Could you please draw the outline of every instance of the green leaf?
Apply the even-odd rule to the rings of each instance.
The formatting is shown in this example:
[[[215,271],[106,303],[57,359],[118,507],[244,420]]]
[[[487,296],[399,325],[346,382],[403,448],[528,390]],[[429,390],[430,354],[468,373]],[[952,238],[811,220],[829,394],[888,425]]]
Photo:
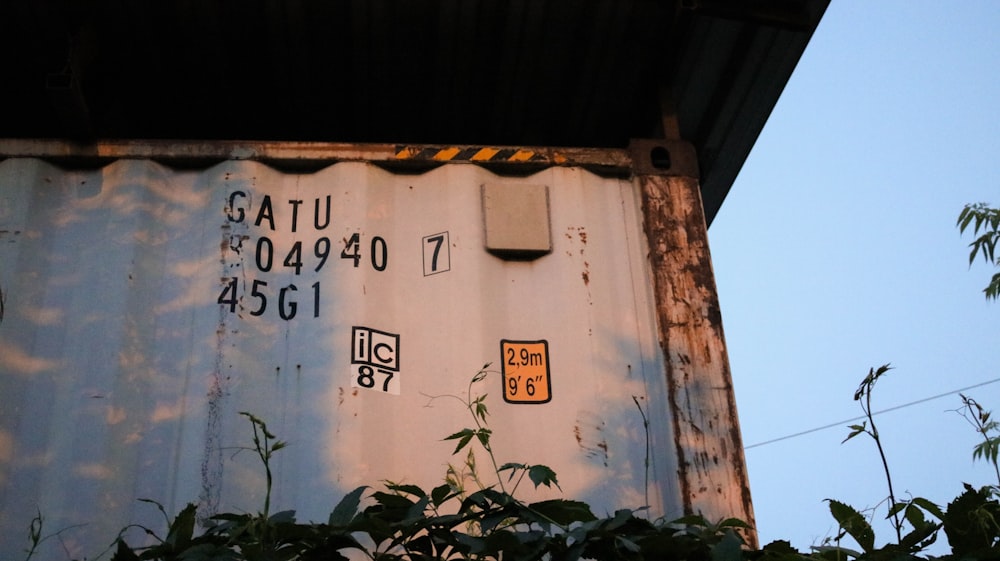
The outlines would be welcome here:
[[[486,511],[476,518],[481,533],[486,534],[496,531],[497,527],[515,517],[515,509],[509,504],[497,509],[493,509]]]
[[[968,226],[975,217],[973,205],[967,204],[960,213],[956,225],[959,227],[960,233],[964,233]]]
[[[843,530],[855,540],[858,544],[866,553],[870,553],[874,548],[874,541],[875,537],[874,532],[871,527],[862,515],[852,507],[846,504],[828,498],[828,501],[831,514]]]
[[[553,484],[562,491],[557,480],[556,473],[548,467],[543,465],[533,465],[528,470],[528,475],[536,488],[540,485],[544,485],[551,488]]]
[[[486,540],[482,537],[467,535],[469,534],[460,533],[455,535],[455,539],[470,553],[474,555],[478,555],[486,551]]]
[[[905,502],[896,502],[890,506],[887,512],[886,519],[890,518],[896,514],[906,509],[909,503]]]
[[[415,504],[412,500],[397,494],[381,492],[374,492],[371,497],[380,505],[389,509],[407,509],[407,510]]]
[[[517,463],[506,463],[499,467],[497,470],[498,475],[505,471],[509,471],[511,472],[508,477],[508,481],[512,481],[516,477],[519,470],[525,470],[529,467],[525,464]]]
[[[616,542],[629,551],[633,553],[638,553],[641,551],[641,547],[633,541],[622,536],[616,536]]]
[[[472,437],[476,435],[476,432],[471,429],[466,428],[445,438],[444,440],[454,440],[458,438],[459,442],[452,454],[456,454],[471,442]]]
[[[811,549],[818,555],[811,556],[834,561],[839,561],[848,556],[850,557],[859,558],[863,556],[862,552],[840,546],[813,546]]]
[[[369,487],[366,486],[360,486],[343,497],[330,514],[328,522],[329,526],[344,526],[350,523],[357,513],[362,493]]]
[[[475,435],[484,448],[488,450],[490,449],[490,438],[492,433],[491,429],[483,428],[475,432]]]
[[[799,551],[793,548],[790,542],[786,540],[775,540],[761,548],[762,552],[776,554],[784,556],[785,555],[793,555],[797,556],[800,555]]]
[[[463,500],[459,510],[460,513],[465,514],[472,512],[476,512],[476,509],[483,510],[487,510],[496,505],[505,506],[513,501],[511,496],[497,491],[491,488],[486,488],[469,495]]]
[[[911,525],[915,529],[919,529],[928,526],[928,524],[934,525],[928,522],[922,510],[911,502],[904,511],[904,517]]]
[[[597,519],[587,504],[579,501],[559,499],[554,499],[530,504],[529,509],[558,524],[565,526],[575,522],[587,522]]]
[[[112,556],[111,561],[139,561],[139,557],[135,553],[122,539],[117,539],[117,545],[115,554]]]
[[[723,520],[717,524],[717,527],[722,528],[731,528],[746,529],[750,529],[753,527],[746,522],[738,518],[732,517]]]
[[[273,524],[294,524],[296,510],[286,510],[275,513],[268,518],[268,523]]]
[[[918,506],[940,520],[944,519],[944,513],[938,505],[924,498],[916,497],[909,501],[913,504]]]
[[[467,428],[452,434],[444,438],[443,440],[452,440],[459,439],[467,437],[471,438],[474,433],[472,429]]]
[[[421,498],[426,497],[427,493],[423,489],[418,486],[409,484],[401,484],[387,483],[386,486],[387,489],[401,493],[412,495]]]
[[[426,518],[425,514],[425,510],[430,502],[430,497],[425,495],[418,500],[415,504],[408,509],[403,524],[412,527],[416,527],[418,523]]]
[[[899,545],[909,551],[919,551],[933,543],[936,539],[937,532],[941,524],[927,521],[924,515],[924,509],[912,501],[907,504],[903,512],[906,520],[912,526],[913,530],[904,536],[901,540]]]
[[[711,557],[712,561],[743,561],[743,552],[742,548],[744,543],[731,529],[723,535],[722,539],[711,548]]]
[[[196,505],[192,504],[188,504],[176,517],[170,527],[168,535],[165,542],[176,548],[183,548],[192,540],[196,517]]]
[[[847,427],[853,431],[841,442],[841,444],[845,443],[860,434],[866,432],[866,422],[864,422],[860,425],[851,425]]]
[[[610,531],[613,531],[627,524],[636,520],[634,511],[630,509],[620,509],[615,512],[613,517],[604,521],[603,529]]]
[[[474,415],[480,418],[484,422],[486,422],[488,414],[488,409],[484,401],[487,395],[486,393],[478,398],[475,402]]]
[[[980,555],[987,559],[983,554],[993,546],[1000,533],[1000,503],[992,499],[988,488],[977,490],[965,483],[965,492],[948,504],[942,524],[955,558]]]
[[[993,276],[991,281],[989,285],[985,288],[983,292],[985,293],[987,299],[991,299],[996,300],[1000,294],[1000,273],[998,273]]]
[[[432,502],[436,508],[442,504],[451,497],[456,496],[452,491],[451,486],[447,484],[443,484],[431,490],[431,496]]]

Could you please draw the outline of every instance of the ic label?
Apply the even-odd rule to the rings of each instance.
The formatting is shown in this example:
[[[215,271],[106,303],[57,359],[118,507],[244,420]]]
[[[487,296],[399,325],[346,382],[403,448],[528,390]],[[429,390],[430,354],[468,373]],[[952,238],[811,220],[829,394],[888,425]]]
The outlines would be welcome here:
[[[400,335],[361,326],[354,326],[352,330],[351,387],[359,387],[396,395],[400,394],[399,359]]]

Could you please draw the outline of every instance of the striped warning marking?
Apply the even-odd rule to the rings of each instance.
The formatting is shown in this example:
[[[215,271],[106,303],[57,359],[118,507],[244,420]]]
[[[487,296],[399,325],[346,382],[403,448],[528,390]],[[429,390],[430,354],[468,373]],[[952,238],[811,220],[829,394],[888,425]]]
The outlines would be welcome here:
[[[531,162],[546,162],[550,159],[544,154],[533,150],[521,148],[471,147],[458,147],[396,146],[395,155],[396,160],[429,161],[447,162],[452,161],[467,161],[485,163],[514,162],[518,163]]]

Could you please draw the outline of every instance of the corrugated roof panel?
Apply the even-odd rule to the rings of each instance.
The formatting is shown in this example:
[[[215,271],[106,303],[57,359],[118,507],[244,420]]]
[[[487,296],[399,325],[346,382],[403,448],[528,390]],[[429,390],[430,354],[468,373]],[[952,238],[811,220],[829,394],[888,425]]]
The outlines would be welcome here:
[[[700,151],[709,221],[720,203],[824,10],[827,0],[727,1],[593,0],[345,0],[325,2],[249,0],[242,2],[173,0],[149,5],[100,0],[75,6],[21,0],[0,4],[0,62],[8,85],[0,94],[0,137],[30,138],[317,141],[625,147],[630,139],[663,137],[661,93],[673,89],[682,134]],[[732,76],[749,73],[751,90],[733,86]],[[772,45],[762,50],[752,47],[762,40]]]

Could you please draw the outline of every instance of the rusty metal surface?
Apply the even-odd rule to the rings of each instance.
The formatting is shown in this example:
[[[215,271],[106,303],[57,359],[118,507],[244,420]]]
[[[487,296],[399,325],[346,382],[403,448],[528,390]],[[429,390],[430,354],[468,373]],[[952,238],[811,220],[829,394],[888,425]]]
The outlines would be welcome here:
[[[707,231],[696,177],[647,175],[636,178],[643,191],[643,209],[656,295],[660,345],[665,361],[670,416],[672,423],[683,506],[687,513],[712,513],[716,516],[733,516],[754,525],[754,515],[718,299],[708,244]],[[756,545],[756,531],[750,530],[745,535],[752,546]]]
[[[549,167],[582,167],[602,175],[628,176],[633,163],[627,150],[606,148],[538,147],[443,145],[361,144],[318,142],[258,142],[236,141],[187,142],[147,140],[143,141],[108,140],[89,143],[39,139],[0,139],[0,160],[15,157],[39,158],[68,167],[98,167],[120,159],[148,159],[174,166],[204,168],[226,160],[243,161],[258,161],[287,172],[313,172],[338,162],[373,162],[392,169],[423,171],[445,164],[465,163],[478,165],[501,173],[524,175]]]
[[[558,474],[566,496],[589,501],[599,511],[650,503],[652,516],[682,514],[677,460],[637,188],[631,181],[600,177],[577,167],[553,167],[526,177],[501,177],[477,166],[449,164],[419,175],[393,174],[370,163],[344,161],[310,174],[285,174],[255,161],[227,161],[202,170],[174,169],[146,159],[122,159],[93,170],[64,170],[38,158],[9,158],[0,163],[0,288],[4,305],[0,345],[0,536],[20,536],[38,508],[53,529],[69,528],[47,557],[94,555],[128,521],[158,527],[162,522],[156,508],[135,499],[154,498],[174,513],[188,501],[199,502],[203,514],[223,509],[254,511],[262,504],[263,473],[251,454],[236,451],[249,443],[249,427],[237,413],[251,410],[291,445],[276,455],[274,510],[298,508],[301,520],[324,520],[341,495],[359,485],[390,479],[429,487],[441,483],[447,463],[463,464],[443,437],[472,423],[457,400],[431,396],[462,395],[477,368],[489,361],[495,371],[485,381],[498,460],[549,464]],[[533,262],[503,261],[484,251],[480,187],[484,182],[549,186],[553,251]],[[24,544],[5,538],[0,557],[17,557]],[[652,423],[646,433],[636,399]],[[527,375],[540,382],[528,393]]]

